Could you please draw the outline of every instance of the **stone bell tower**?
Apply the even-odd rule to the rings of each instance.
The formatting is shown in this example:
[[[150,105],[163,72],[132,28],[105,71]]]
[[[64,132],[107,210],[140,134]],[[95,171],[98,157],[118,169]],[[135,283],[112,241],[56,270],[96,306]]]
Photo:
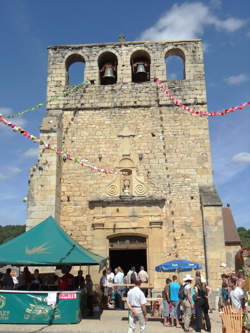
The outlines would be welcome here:
[[[222,204],[214,187],[211,161],[208,119],[188,113],[174,105],[155,83],[154,78],[158,77],[173,96],[189,107],[205,111],[207,107],[202,48],[200,40],[145,42],[127,42],[123,39],[116,43],[53,46],[48,48],[47,100],[69,89],[69,68],[75,62],[85,63],[83,77],[89,82],[67,95],[47,104],[47,111],[41,126],[41,139],[80,160],[84,159],[85,163],[117,172],[105,174],[79,164],[41,146],[37,164],[30,169],[28,203],[27,228],[31,228],[49,215],[53,216],[70,235],[84,246],[103,256],[109,257],[111,267],[121,266],[126,272],[132,264],[138,269],[142,263],[149,272],[151,282],[157,290],[164,284],[166,274],[154,272],[155,266],[172,259],[186,259],[201,263],[209,283],[214,290],[219,287],[220,273],[218,267],[225,259],[224,236],[222,217]],[[174,55],[183,61],[184,80],[170,80],[165,60]]]

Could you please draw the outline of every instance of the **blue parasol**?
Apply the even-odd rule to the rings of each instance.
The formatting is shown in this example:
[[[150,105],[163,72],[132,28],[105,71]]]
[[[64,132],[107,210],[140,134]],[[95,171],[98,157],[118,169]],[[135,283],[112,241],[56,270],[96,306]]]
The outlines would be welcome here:
[[[202,265],[197,263],[185,260],[171,260],[173,261],[169,261],[155,267],[155,270],[158,272],[176,272],[174,271],[182,272],[195,270],[202,269]]]

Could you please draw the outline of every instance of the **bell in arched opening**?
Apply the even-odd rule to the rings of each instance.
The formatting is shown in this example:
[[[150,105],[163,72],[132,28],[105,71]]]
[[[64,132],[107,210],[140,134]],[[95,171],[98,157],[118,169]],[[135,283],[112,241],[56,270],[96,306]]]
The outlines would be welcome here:
[[[102,84],[106,85],[110,84],[114,84],[116,81],[116,67],[111,64],[108,63],[104,65],[100,71],[101,73],[101,80]]]
[[[147,74],[146,69],[144,63],[138,63],[136,68],[135,71],[135,80],[138,82],[143,82],[147,80]]]

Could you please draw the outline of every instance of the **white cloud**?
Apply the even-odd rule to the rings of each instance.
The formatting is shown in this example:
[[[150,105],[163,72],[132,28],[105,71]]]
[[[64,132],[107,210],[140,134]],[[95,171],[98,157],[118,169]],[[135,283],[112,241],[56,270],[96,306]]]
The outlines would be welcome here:
[[[38,148],[31,148],[27,150],[23,155],[25,157],[30,158],[37,157],[38,155]]]
[[[237,164],[242,166],[246,166],[246,165],[250,164],[250,153],[244,152],[240,152],[242,153],[239,153],[233,156],[232,161],[232,163]]]
[[[143,32],[138,39],[143,40],[171,40],[191,39],[200,37],[203,34],[205,26],[210,25],[214,26],[217,30],[223,30],[227,32],[232,32],[238,30],[245,24],[244,20],[231,17],[224,20],[218,18],[210,11],[209,7],[200,2],[194,2],[190,3],[184,3],[178,6],[177,4],[173,5],[171,9],[164,14],[156,23],[156,24]]]
[[[226,82],[231,85],[236,85],[249,81],[250,79],[246,74],[242,73],[243,74],[235,75],[231,76],[225,79]]]
[[[22,170],[16,167],[9,167],[4,170],[5,171],[0,172],[0,181],[3,180],[9,179],[9,178],[13,177],[21,172]]]

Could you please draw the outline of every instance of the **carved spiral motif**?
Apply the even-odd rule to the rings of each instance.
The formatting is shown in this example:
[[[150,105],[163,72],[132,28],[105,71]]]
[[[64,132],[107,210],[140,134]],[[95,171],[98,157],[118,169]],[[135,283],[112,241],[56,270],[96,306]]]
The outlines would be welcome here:
[[[109,196],[115,196],[119,194],[118,187],[118,186],[114,184],[110,184],[112,185],[109,185],[106,191]]]
[[[135,190],[135,194],[140,195],[144,195],[146,192],[145,186],[142,184],[138,184],[137,186],[136,184]]]

